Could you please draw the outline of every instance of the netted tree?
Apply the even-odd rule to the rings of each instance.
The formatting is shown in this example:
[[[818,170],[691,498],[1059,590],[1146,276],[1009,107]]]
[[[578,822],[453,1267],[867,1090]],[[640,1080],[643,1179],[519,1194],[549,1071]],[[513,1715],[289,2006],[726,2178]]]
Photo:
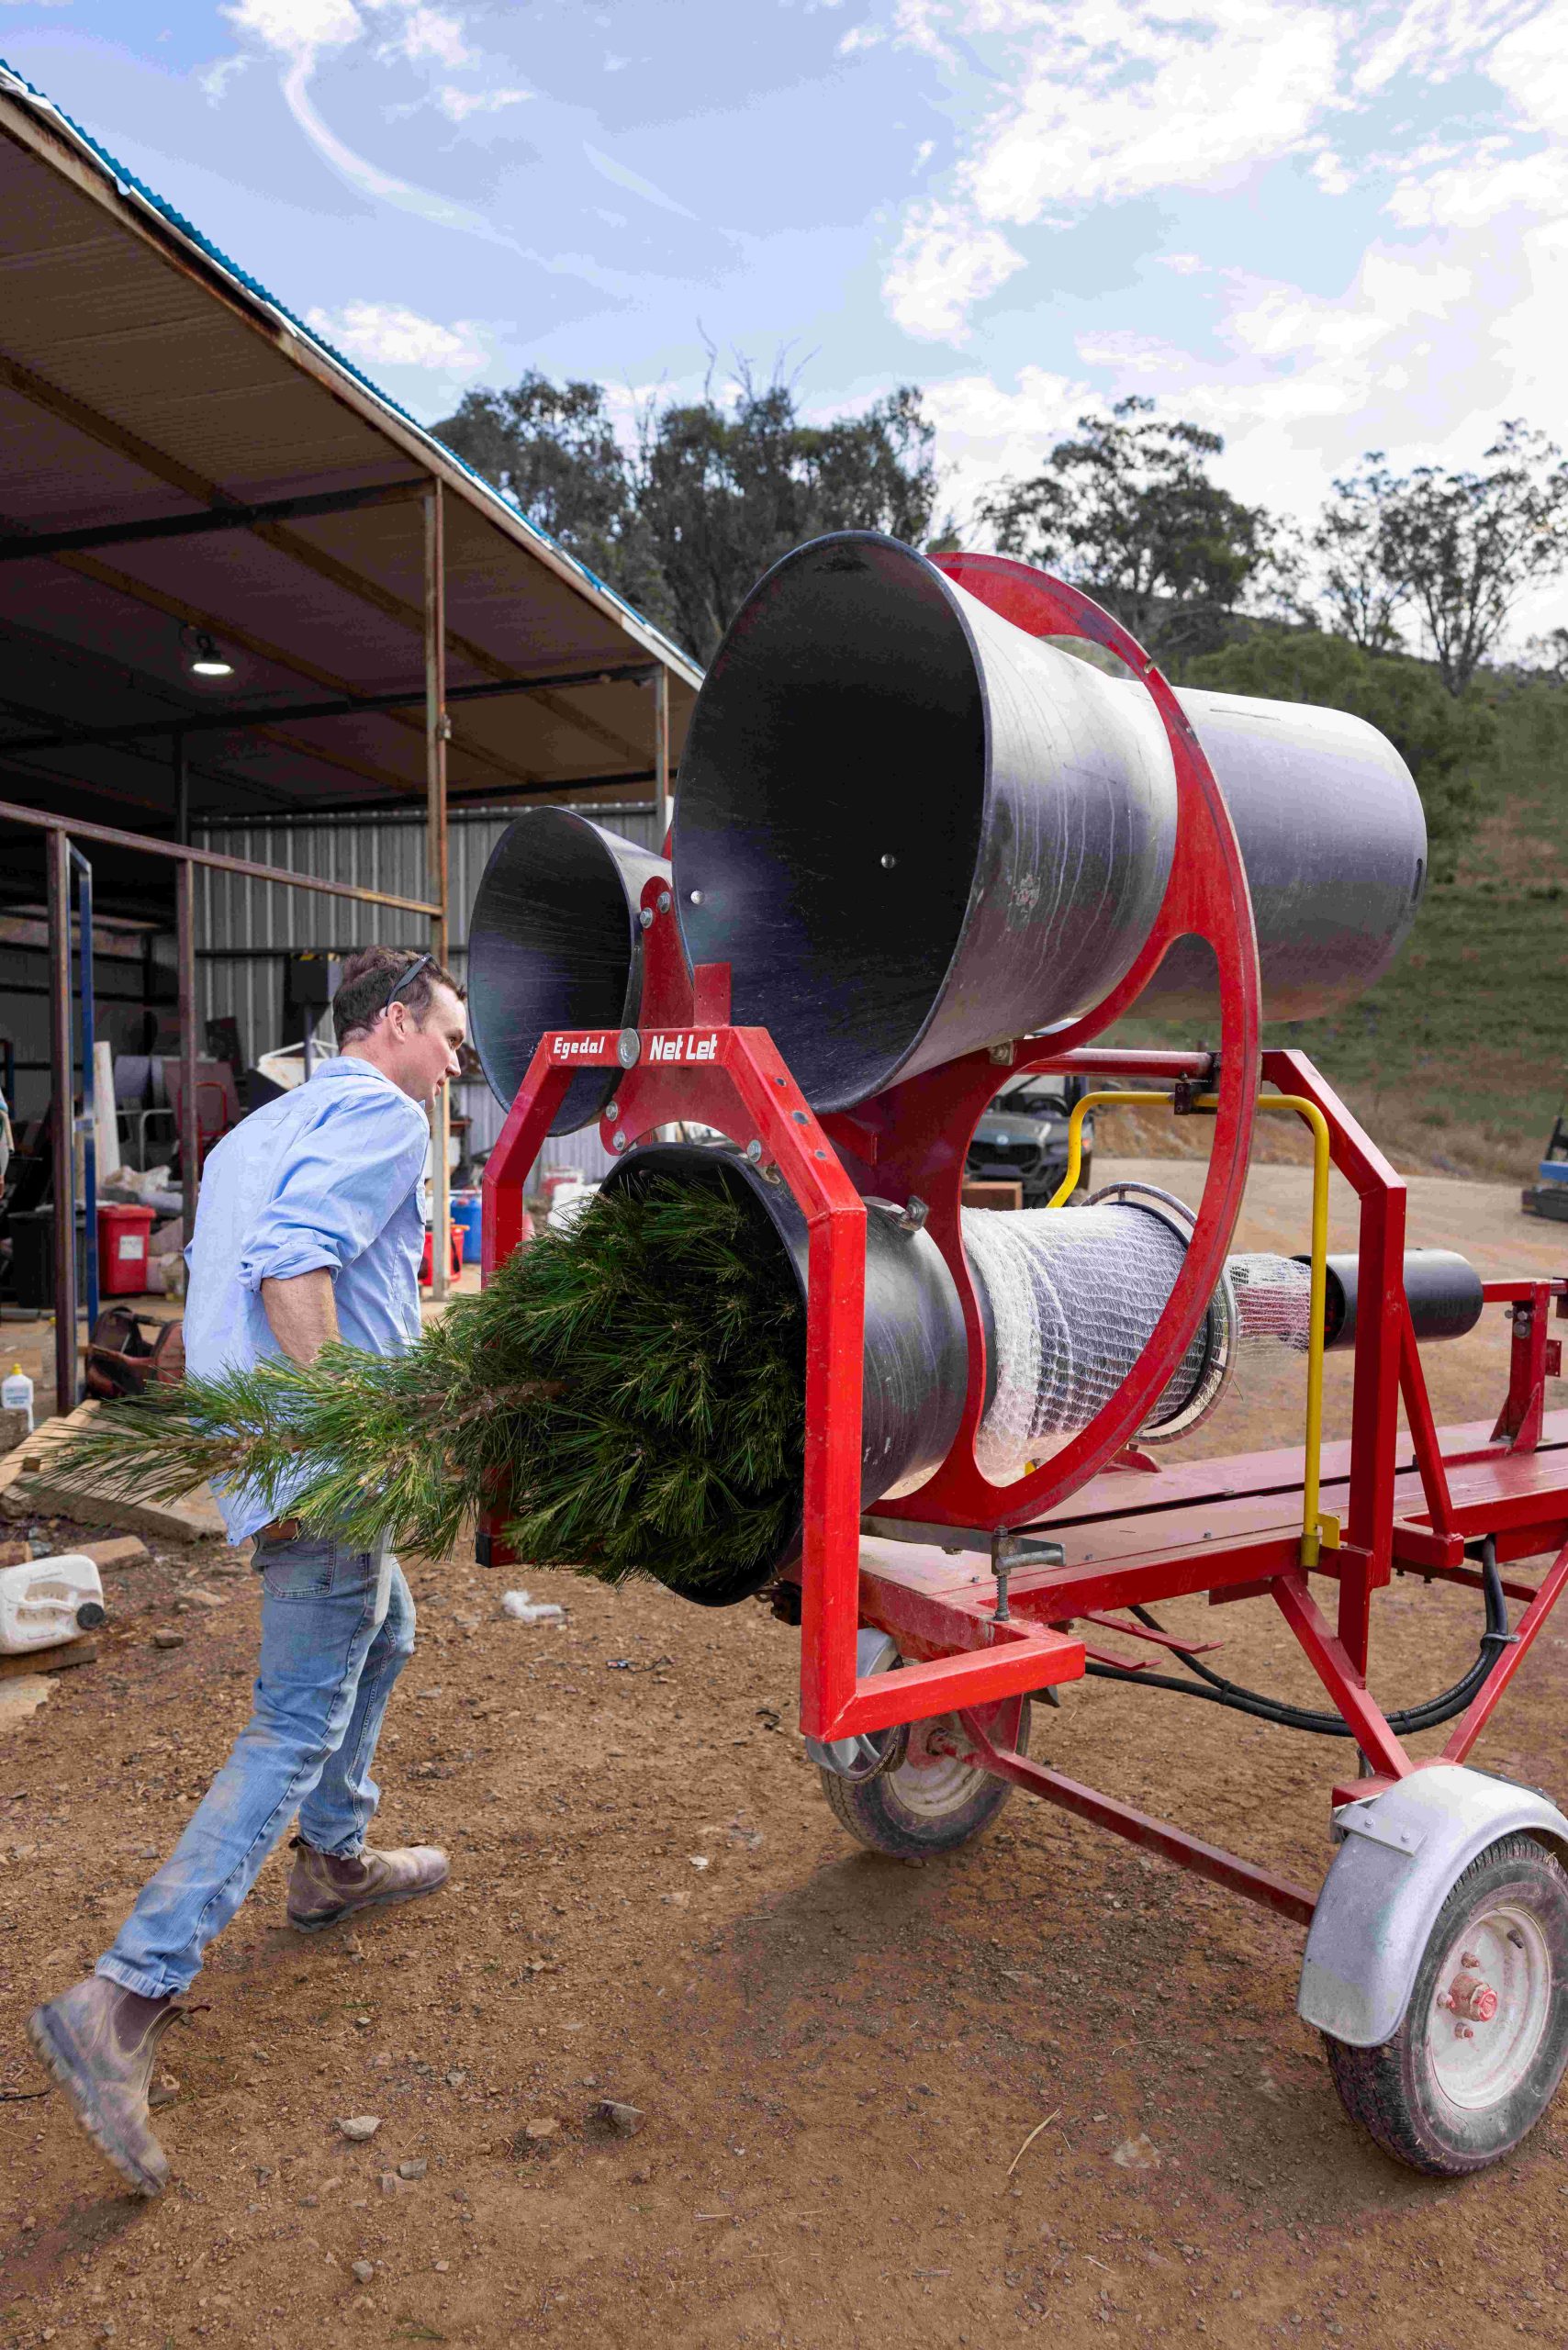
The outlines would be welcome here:
[[[803,1312],[789,1262],[758,1206],[722,1190],[652,1178],[635,1195],[600,1192],[569,1231],[548,1233],[510,1259],[478,1296],[459,1299],[407,1355],[387,1359],[333,1345],[307,1367],[286,1360],[165,1388],[102,1410],[50,1454],[50,1475],[66,1473],[106,1494],[167,1501],[211,1478],[251,1489],[267,1516],[289,1512],[351,1542],[389,1541],[440,1557],[471,1517],[499,1508],[512,1549],[532,1564],[564,1566],[611,1584],[643,1574],[697,1595],[759,1576],[775,1560],[800,1509],[804,1437]]]

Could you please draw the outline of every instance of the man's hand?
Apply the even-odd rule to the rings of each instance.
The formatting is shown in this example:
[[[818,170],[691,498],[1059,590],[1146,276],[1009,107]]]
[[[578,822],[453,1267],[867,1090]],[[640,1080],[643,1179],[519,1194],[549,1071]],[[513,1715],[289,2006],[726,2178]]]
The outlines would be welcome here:
[[[263,1305],[274,1335],[285,1355],[304,1366],[313,1361],[325,1346],[340,1338],[331,1274],[322,1266],[306,1273],[284,1279],[264,1279],[259,1286]]]

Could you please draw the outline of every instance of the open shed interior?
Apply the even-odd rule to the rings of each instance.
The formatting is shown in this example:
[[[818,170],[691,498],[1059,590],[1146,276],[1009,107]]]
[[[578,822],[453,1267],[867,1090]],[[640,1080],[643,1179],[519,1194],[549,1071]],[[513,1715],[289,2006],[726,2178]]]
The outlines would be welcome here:
[[[50,1029],[62,967],[50,951],[48,865],[58,822],[90,871],[95,1037],[110,1046],[125,1165],[173,1161],[188,1208],[196,1192],[166,1073],[181,1055],[201,1091],[196,1157],[246,1107],[246,1074],[274,1046],[298,1042],[319,977],[300,964],[377,937],[462,957],[467,902],[488,845],[517,806],[565,800],[645,838],[660,834],[699,673],[662,635],[458,460],[28,84],[0,67],[0,1075],[24,1159],[47,1148],[60,1048]],[[195,986],[182,993],[179,849],[337,880],[335,895],[192,866],[185,945]],[[79,916],[70,918],[73,1121],[86,1125]],[[496,1123],[476,1087],[472,1144],[478,1150]],[[233,1088],[207,1079],[212,1062],[229,1066]]]

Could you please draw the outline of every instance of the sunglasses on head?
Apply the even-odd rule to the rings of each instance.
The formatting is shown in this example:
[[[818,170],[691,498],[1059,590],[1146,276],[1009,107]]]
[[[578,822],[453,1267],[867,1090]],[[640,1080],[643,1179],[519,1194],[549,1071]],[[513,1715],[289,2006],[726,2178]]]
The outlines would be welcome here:
[[[420,957],[402,973],[389,990],[384,1001],[383,1008],[386,1008],[410,986],[423,969],[432,964],[434,957],[427,952]]]

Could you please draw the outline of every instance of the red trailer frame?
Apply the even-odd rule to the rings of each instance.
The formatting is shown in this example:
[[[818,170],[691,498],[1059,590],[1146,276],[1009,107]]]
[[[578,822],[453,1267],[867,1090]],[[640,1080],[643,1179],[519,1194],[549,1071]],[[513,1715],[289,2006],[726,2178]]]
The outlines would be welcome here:
[[[951,1715],[953,1750],[981,1767],[1305,1924],[1314,1895],[1028,1760],[1005,1741],[1019,1697],[1083,1674],[1085,1624],[1197,1652],[1114,1612],[1203,1592],[1215,1603],[1270,1595],[1280,1608],[1374,1775],[1334,1790],[1335,1802],[1370,1796],[1417,1768],[1366,1686],[1372,1595],[1398,1572],[1479,1586],[1465,1546],[1491,1537],[1501,1562],[1557,1552],[1540,1583],[1504,1583],[1527,1607],[1439,1758],[1463,1761],[1568,1581],[1568,1413],[1544,1414],[1545,1381],[1562,1370],[1549,1316],[1568,1317],[1568,1278],[1486,1282],[1484,1296],[1513,1315],[1509,1388],[1496,1423],[1437,1431],[1403,1290],[1406,1185],[1303,1054],[1260,1050],[1258,959],[1251,910],[1235,837],[1212,773],[1170,688],[1125,630],[1076,591],[1000,557],[940,558],[962,586],[1033,634],[1077,634],[1109,647],[1144,682],[1165,722],[1175,763],[1179,820],[1175,862],[1154,932],[1124,981],[1092,1013],[1065,1028],[966,1057],[819,1122],[765,1029],[731,1025],[728,967],[686,968],[669,888],[652,880],[643,893],[644,980],[640,1028],[555,1033],[542,1038],[484,1174],[484,1272],[488,1276],[521,1240],[523,1188],[574,1074],[588,1066],[622,1071],[600,1131],[617,1155],[666,1123],[691,1120],[726,1135],[796,1199],[808,1225],[806,1425],[801,1604],[801,1729],[824,1743]],[[1203,1091],[1216,1102],[1209,1172],[1182,1276],[1142,1357],[1114,1399],[1048,1463],[1004,1488],[988,1483],[973,1460],[984,1390],[983,1337],[958,1231],[963,1166],[974,1127],[999,1082],[999,1068],[1170,1081],[1180,1109]],[[1331,1160],[1360,1200],[1360,1273],[1351,1438],[1321,1452],[1324,1547],[1302,1538],[1305,1455],[1301,1448],[1160,1469],[1128,1445],[1181,1360],[1216,1285],[1239,1211],[1260,1082],[1310,1103],[1327,1123]],[[971,1344],[966,1413],[947,1460],[918,1494],[860,1516],[865,1198],[920,1199],[957,1281]],[[1092,1048],[1176,938],[1206,938],[1219,968],[1219,1053]],[[890,1633],[906,1662],[901,1671],[857,1678],[857,1636],[862,1625]],[[1308,1585],[1309,1569],[1338,1583],[1337,1622],[1329,1623]],[[1049,1535],[1052,1555],[1031,1561],[1021,1534]]]

